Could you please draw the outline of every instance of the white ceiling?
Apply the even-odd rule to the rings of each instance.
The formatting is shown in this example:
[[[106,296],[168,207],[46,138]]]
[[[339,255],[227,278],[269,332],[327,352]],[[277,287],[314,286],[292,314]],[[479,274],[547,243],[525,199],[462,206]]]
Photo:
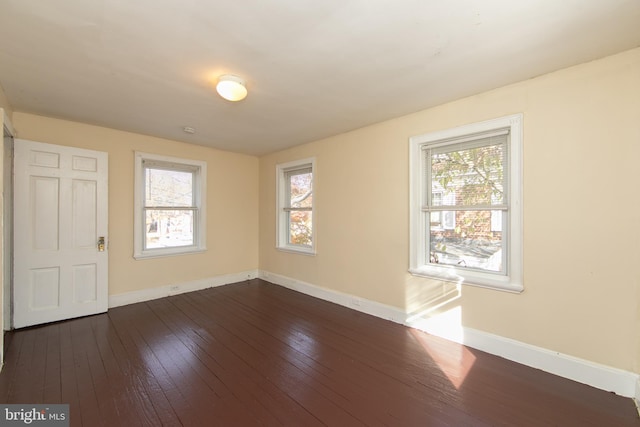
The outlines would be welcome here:
[[[73,120],[256,155],[315,140],[598,58],[640,46],[640,0],[133,0],[0,0],[0,82],[14,110]],[[216,95],[213,86],[218,74],[236,73],[247,81],[249,96],[240,103],[230,103]],[[196,128],[194,136],[183,132],[184,125]]]

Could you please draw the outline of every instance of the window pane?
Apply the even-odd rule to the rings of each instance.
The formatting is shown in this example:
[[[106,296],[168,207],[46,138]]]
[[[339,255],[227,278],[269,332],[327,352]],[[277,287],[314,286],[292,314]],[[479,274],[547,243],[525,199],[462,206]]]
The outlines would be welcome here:
[[[289,213],[289,244],[312,246],[312,211],[293,211]]]
[[[193,210],[163,210],[147,209],[145,217],[145,248],[149,249],[154,248],[159,248],[189,246],[194,245],[194,228],[193,224],[194,214]]]
[[[172,207],[189,207],[194,206],[193,191],[193,173],[189,172],[170,170],[147,168],[145,170],[145,206]]]
[[[432,221],[430,228],[430,263],[435,264],[454,265],[458,267],[464,267],[496,272],[503,272],[502,257],[503,250],[502,231],[492,228],[492,216],[503,215],[501,211],[480,210],[476,211],[463,211],[459,210],[451,212],[456,225],[451,229],[435,226]]]
[[[312,173],[308,172],[308,173],[289,174],[289,193],[290,207],[312,207]]]
[[[459,205],[466,206],[500,204],[504,204],[504,177],[505,151],[504,144],[500,143],[483,146],[444,152],[434,152],[431,156],[432,179],[431,188],[433,206],[450,206]]]

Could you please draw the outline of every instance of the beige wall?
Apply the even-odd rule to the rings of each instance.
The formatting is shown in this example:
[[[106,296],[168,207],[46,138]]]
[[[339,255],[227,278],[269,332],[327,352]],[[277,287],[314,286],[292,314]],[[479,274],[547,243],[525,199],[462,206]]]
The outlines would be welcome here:
[[[640,202],[637,198],[640,169],[640,48],[621,54],[560,71],[320,141],[268,155],[260,159],[260,269],[413,312],[427,305],[427,296],[436,284],[428,280],[411,277],[406,273],[409,263],[409,179],[408,138],[416,135],[516,113],[524,113],[524,293],[515,294],[467,286],[441,310],[458,317],[461,325],[626,370],[638,372],[640,348],[638,299],[640,268]],[[313,257],[275,251],[275,164],[312,156],[317,158],[314,201],[316,205],[317,255]]]
[[[13,122],[18,138],[103,151],[109,153],[109,294],[112,295],[250,270],[258,268],[257,240],[258,236],[258,159],[251,156],[236,154],[204,147],[73,122],[14,112]],[[139,151],[207,161],[207,249],[206,253],[153,259],[133,260],[133,211],[134,151]]]

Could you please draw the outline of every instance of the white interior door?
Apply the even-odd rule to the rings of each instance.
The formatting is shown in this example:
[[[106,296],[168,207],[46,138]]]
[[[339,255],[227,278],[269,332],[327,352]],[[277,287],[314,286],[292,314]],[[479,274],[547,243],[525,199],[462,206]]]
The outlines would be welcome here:
[[[103,312],[108,309],[108,261],[107,242],[108,162],[107,153],[15,139],[14,156],[14,303],[13,326],[17,328]],[[99,239],[105,242],[100,248]]]

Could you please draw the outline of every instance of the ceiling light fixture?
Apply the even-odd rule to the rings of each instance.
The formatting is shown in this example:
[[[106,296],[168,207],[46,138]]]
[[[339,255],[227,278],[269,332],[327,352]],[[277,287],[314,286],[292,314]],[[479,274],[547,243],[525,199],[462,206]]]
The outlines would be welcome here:
[[[244,99],[247,95],[247,91],[244,80],[234,75],[223,75],[218,78],[218,82],[216,86],[216,89],[219,95],[225,99],[231,101],[239,101]]]

